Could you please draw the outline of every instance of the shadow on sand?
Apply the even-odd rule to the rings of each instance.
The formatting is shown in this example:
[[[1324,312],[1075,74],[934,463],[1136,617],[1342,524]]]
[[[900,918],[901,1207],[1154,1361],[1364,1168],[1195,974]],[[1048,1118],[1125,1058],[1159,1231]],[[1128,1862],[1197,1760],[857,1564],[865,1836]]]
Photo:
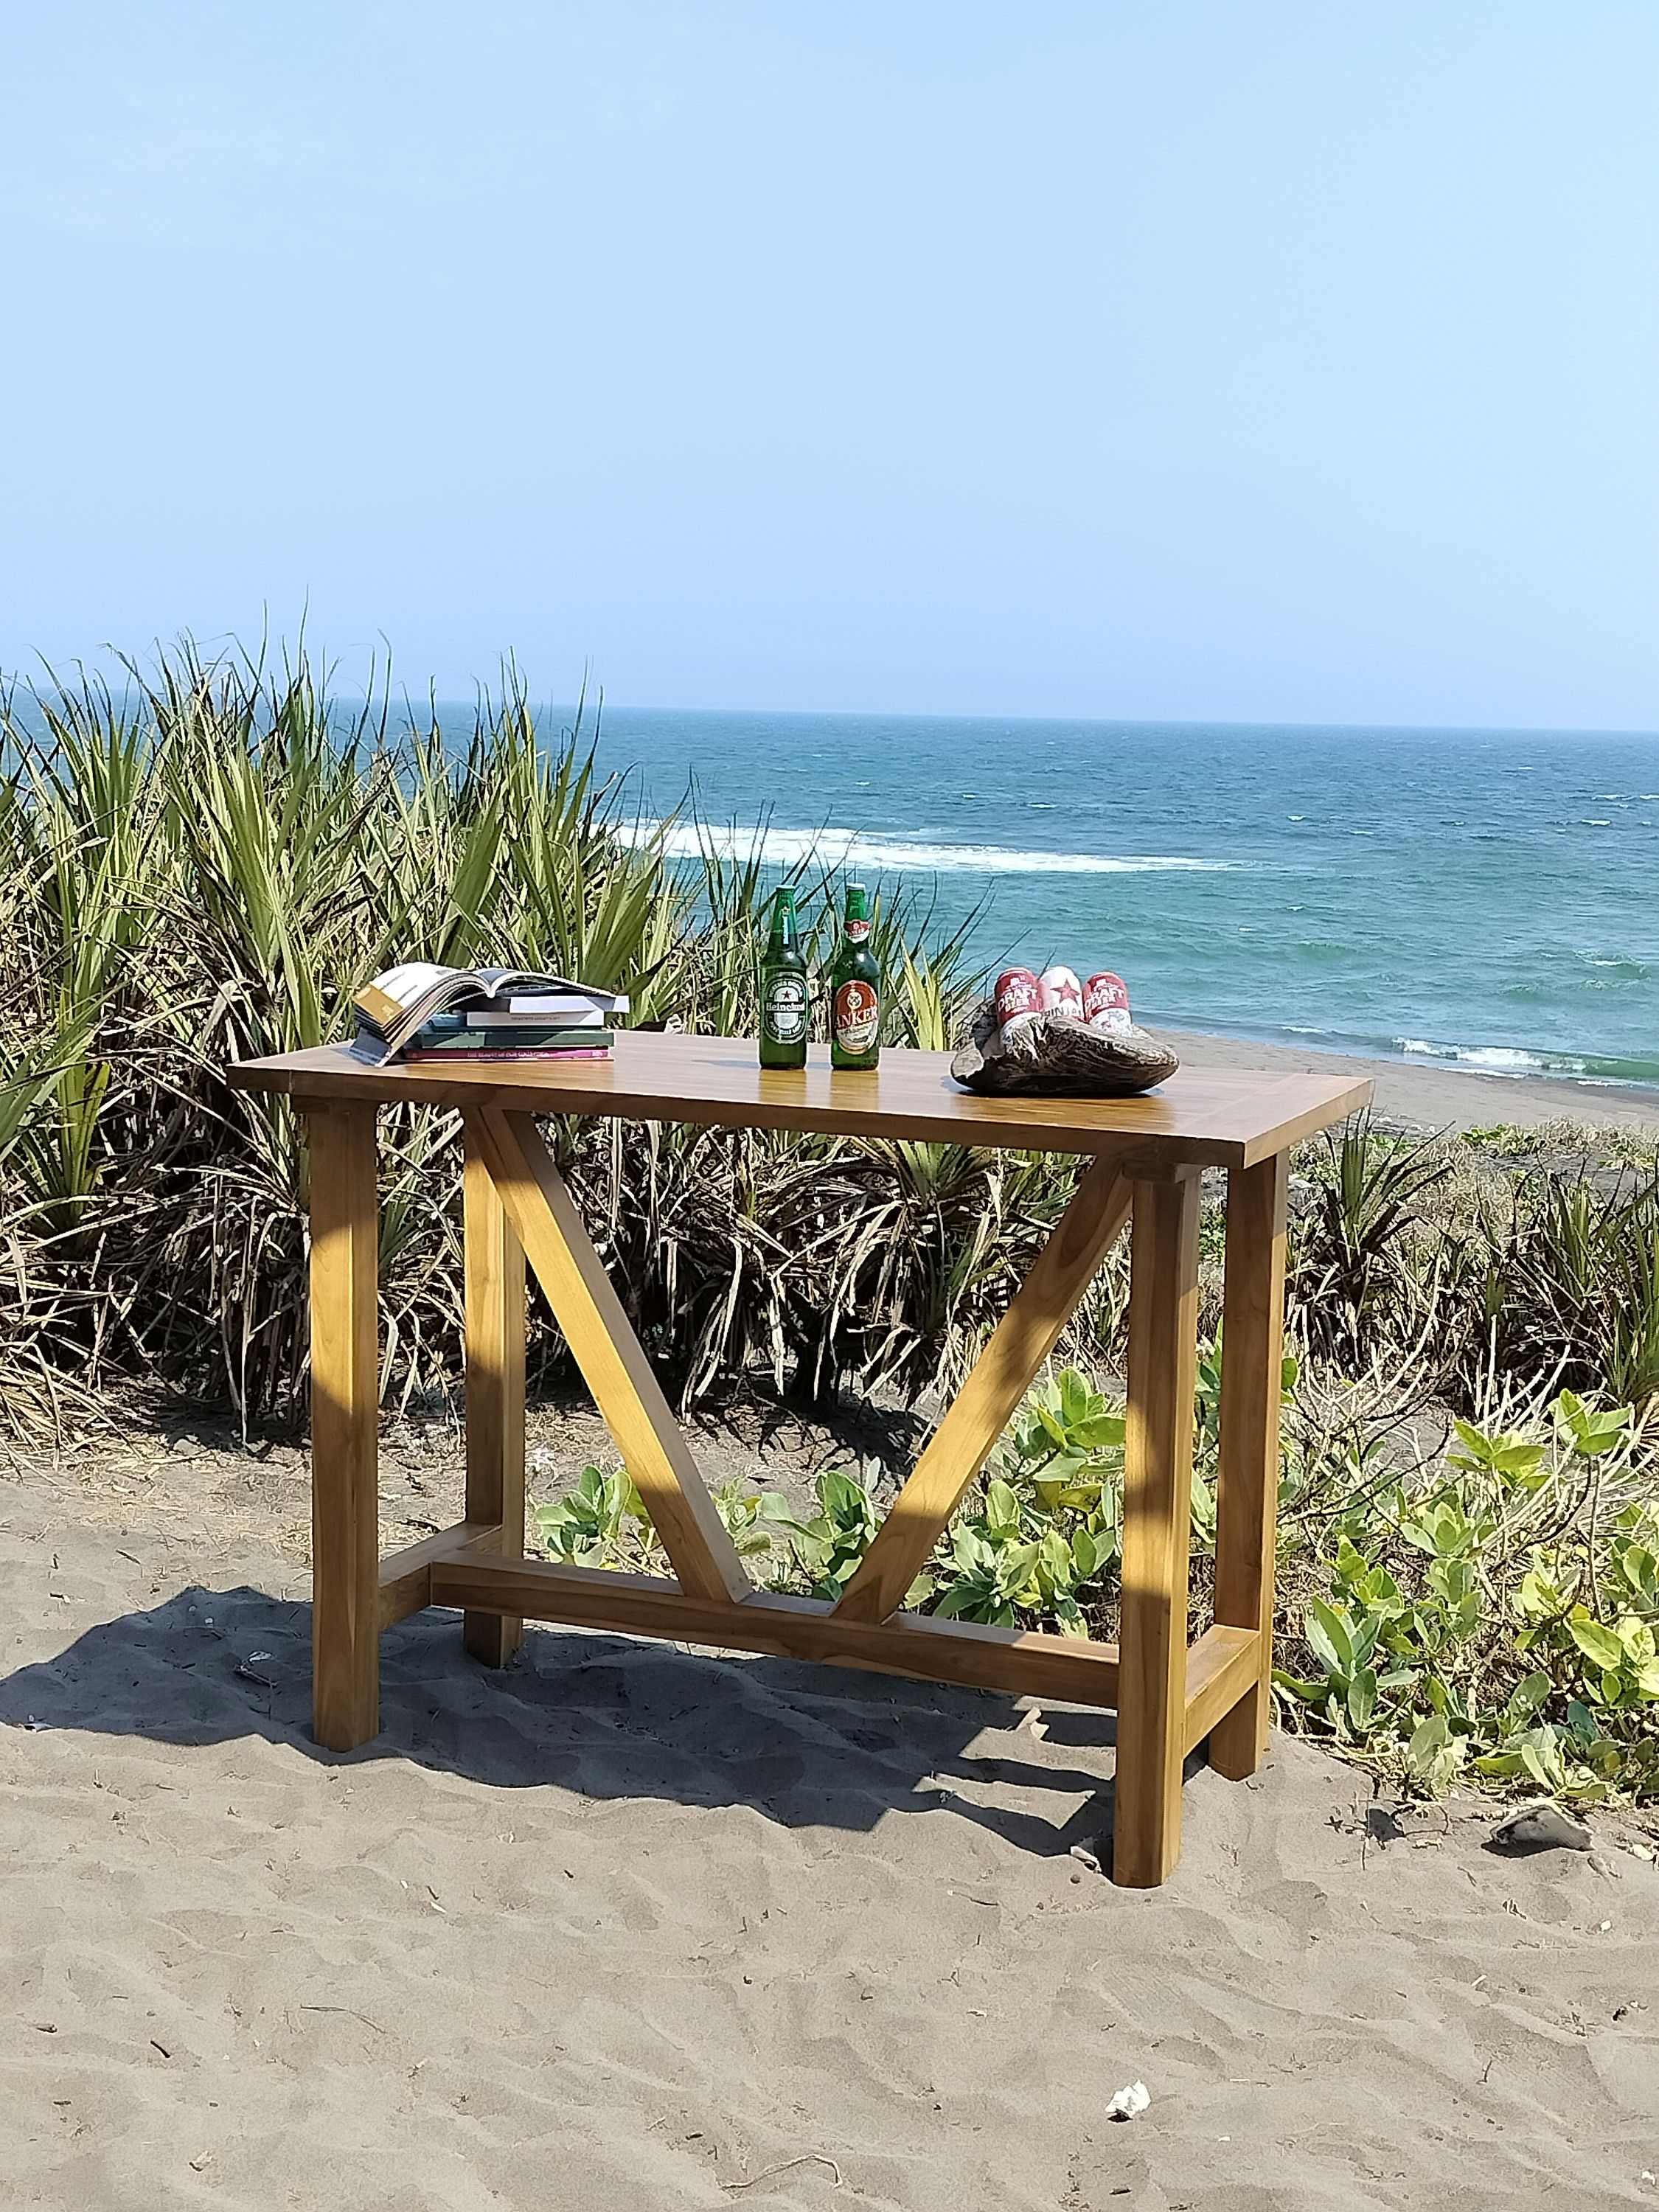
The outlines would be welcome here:
[[[530,1626],[520,1658],[499,1673],[479,1668],[462,1653],[459,1614],[434,1609],[402,1623],[382,1638],[381,1734],[356,1753],[335,1755],[315,1744],[310,1729],[310,1607],[244,1587],[216,1592],[198,1588],[87,1631],[58,1657],[0,1678],[0,1723],[198,1745],[258,1736],[331,1766],[400,1759],[503,1790],[551,1784],[592,1799],[657,1797],[687,1806],[747,1805],[780,1825],[867,1832],[887,1813],[948,1808],[1037,1856],[1061,1855],[1079,1844],[1109,1860],[1114,1717],[1076,1708],[1044,1708],[1039,1736],[1023,1705],[1004,1696],[786,1660],[708,1654],[622,1637]]]

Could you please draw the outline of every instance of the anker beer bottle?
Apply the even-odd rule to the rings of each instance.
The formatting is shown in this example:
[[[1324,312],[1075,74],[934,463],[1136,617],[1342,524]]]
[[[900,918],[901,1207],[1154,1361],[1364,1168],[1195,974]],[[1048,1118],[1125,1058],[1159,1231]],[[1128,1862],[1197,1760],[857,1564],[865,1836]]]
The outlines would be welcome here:
[[[799,939],[793,891],[781,887],[775,895],[769,940],[761,969],[761,1024],[759,1058],[763,1067],[799,1069],[806,1066],[809,1008],[806,961]]]
[[[831,979],[831,1066],[838,1070],[875,1070],[878,1062],[882,992],[879,971],[870,945],[871,925],[867,894],[864,885],[852,883],[847,886],[843,933],[836,952]]]

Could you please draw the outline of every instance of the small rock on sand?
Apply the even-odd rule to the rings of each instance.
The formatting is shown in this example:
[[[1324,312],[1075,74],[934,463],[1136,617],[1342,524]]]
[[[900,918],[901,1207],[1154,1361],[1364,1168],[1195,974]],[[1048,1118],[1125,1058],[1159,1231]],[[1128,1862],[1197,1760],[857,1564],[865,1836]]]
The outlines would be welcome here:
[[[1498,1824],[1487,1840],[1490,1849],[1521,1856],[1555,1848],[1589,1853],[1593,1842],[1589,1832],[1549,1802],[1542,1802],[1519,1808]]]

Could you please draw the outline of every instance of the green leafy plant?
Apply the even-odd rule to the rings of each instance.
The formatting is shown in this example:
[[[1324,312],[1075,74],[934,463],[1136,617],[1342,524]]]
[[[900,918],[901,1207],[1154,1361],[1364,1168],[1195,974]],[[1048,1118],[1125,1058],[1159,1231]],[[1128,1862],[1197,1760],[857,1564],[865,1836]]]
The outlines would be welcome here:
[[[808,1521],[793,1525],[790,1530],[797,1558],[805,1573],[811,1595],[832,1601],[837,1599],[859,1565],[878,1527],[880,1516],[865,1486],[851,1474],[832,1470],[819,1474],[814,1487],[819,1511]]]
[[[1659,1565],[1651,1499],[1616,1498],[1641,1440],[1631,1405],[1601,1407],[1567,1390],[1530,1431],[1454,1422],[1455,1442],[1421,1488],[1397,1485],[1341,1528],[1326,1568],[1330,1589],[1305,1601],[1299,1638],[1320,1671],[1276,1676],[1281,1692],[1343,1742],[1397,1767],[1405,1778],[1438,1792],[1465,1768],[1492,1779],[1526,1778],[1557,1795],[1595,1799],[1619,1788],[1639,1795],[1659,1784]],[[1603,1506],[1616,1500],[1604,1530]]]
[[[569,1492],[552,1502],[537,1504],[533,1513],[548,1558],[580,1566],[661,1571],[663,1556],[649,1514],[631,1477],[621,1467],[608,1473],[590,1462]]]
[[[1080,1636],[1091,1633],[1090,1613],[1103,1601],[1105,1578],[1120,1555],[1124,1419],[1079,1370],[1068,1367],[1030,1392],[1010,1430],[997,1465],[977,1501],[962,1511],[936,1551],[927,1577],[934,1610],[941,1614],[1006,1626],[1023,1621]]]
[[[788,1499],[775,1490],[757,1490],[740,1478],[733,1478],[714,1492],[714,1502],[739,1557],[760,1567],[771,1566],[775,1579],[787,1579],[791,1562],[791,1539],[799,1527]]]
[[[935,1611],[943,1615],[1011,1626],[1022,1613],[1036,1617],[1065,1634],[1086,1636],[1090,1630],[1079,1598],[1115,1555],[1115,1541],[1101,1523],[1097,1496],[1091,1511],[1068,1516],[1058,1499],[1053,1507],[1021,1499],[1011,1484],[998,1478],[988,1484],[981,1512],[957,1524],[940,1548],[931,1577]]]

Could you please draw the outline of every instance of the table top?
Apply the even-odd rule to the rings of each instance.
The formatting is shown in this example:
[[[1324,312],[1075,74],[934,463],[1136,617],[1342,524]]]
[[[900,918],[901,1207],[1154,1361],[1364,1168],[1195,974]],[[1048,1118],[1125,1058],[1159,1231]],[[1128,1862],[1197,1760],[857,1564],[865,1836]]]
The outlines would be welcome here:
[[[489,1103],[511,1110],[653,1120],[1079,1153],[1149,1152],[1168,1161],[1249,1167],[1365,1107],[1372,1089],[1369,1079],[1184,1066],[1151,1091],[1132,1098],[987,1097],[965,1091],[950,1079],[948,1054],[885,1048],[873,1073],[831,1072],[826,1047],[811,1047],[808,1067],[799,1071],[762,1070],[754,1040],[617,1031],[611,1060],[367,1066],[339,1045],[234,1064],[227,1073],[235,1088],[289,1093],[303,1103],[422,1102],[457,1109]]]

